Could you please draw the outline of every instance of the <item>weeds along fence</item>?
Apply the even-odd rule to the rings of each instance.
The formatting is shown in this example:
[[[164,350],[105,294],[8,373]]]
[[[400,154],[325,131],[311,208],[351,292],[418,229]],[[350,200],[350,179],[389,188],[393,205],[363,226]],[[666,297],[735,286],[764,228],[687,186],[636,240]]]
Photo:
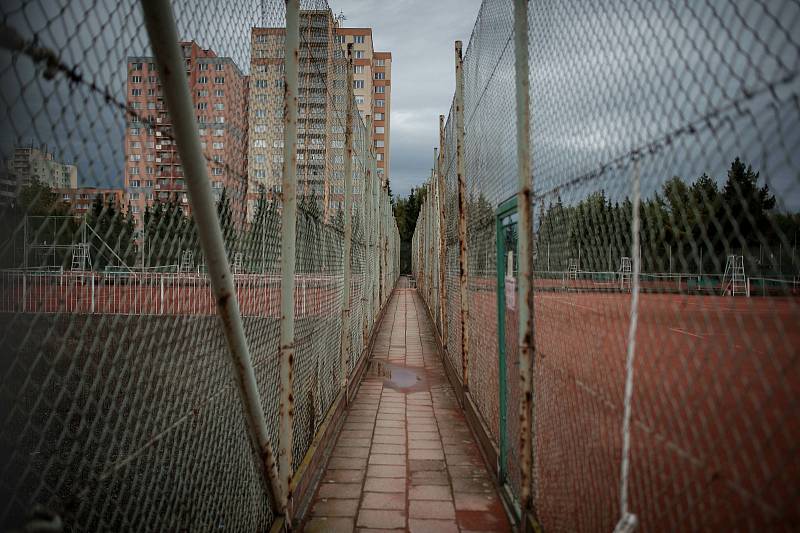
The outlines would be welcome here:
[[[343,402],[349,376],[365,354],[366,345],[399,273],[399,236],[391,212],[387,180],[377,172],[370,122],[355,106],[350,75],[353,60],[335,38],[335,21],[326,1],[208,2],[47,2],[21,0],[3,3],[0,66],[3,110],[0,257],[0,451],[0,528],[70,530],[268,530],[278,518],[292,520],[301,464],[333,408]]]
[[[456,43],[455,94],[448,117],[440,119],[441,144],[413,238],[411,257],[418,290],[434,318],[449,366],[490,437],[498,474],[520,519],[537,521],[546,531],[677,530],[788,530],[798,525],[798,428],[794,421],[800,382],[796,362],[799,345],[796,241],[800,203],[800,50],[795,31],[800,12],[798,2],[703,1],[684,4],[630,0],[612,3],[483,1],[462,63],[461,43]]]

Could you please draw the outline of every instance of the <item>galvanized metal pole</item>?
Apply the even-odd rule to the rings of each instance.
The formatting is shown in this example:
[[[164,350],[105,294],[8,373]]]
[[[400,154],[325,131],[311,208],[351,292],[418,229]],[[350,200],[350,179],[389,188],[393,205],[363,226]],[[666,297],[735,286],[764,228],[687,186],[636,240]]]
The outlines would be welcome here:
[[[520,390],[519,419],[520,423],[519,438],[521,485],[521,507],[526,514],[533,512],[532,484],[533,392],[533,368],[535,352],[533,313],[534,306],[532,269],[533,233],[532,221],[533,179],[531,168],[530,112],[529,60],[528,53],[528,0],[514,0],[514,15],[516,88],[517,155],[519,188],[517,200],[519,216],[518,246],[519,328],[519,372]]]
[[[462,370],[462,384],[465,390],[469,390],[469,305],[467,267],[467,206],[464,152],[465,148],[464,129],[464,105],[463,92],[464,84],[462,46],[462,41],[455,41],[456,82],[455,101],[454,107],[455,115],[454,127],[456,134],[456,163],[458,203],[459,267],[460,310]]]
[[[340,384],[342,389],[346,390],[348,381],[348,371],[351,341],[350,322],[351,305],[350,300],[352,240],[352,189],[353,129],[353,78],[352,43],[348,43],[347,48],[347,83],[346,96],[347,100],[345,126],[345,150],[344,173],[345,194],[344,209],[344,235],[342,312],[340,352]],[[346,402],[349,395],[345,394]]]
[[[293,387],[293,365],[295,346],[295,317],[296,217],[298,93],[299,33],[300,0],[286,0],[286,30],[284,64],[285,68],[284,119],[284,154],[281,199],[282,209],[280,338],[279,343],[280,378],[279,467],[283,508],[287,511],[287,523],[291,523],[289,513],[292,500],[291,481],[293,474],[293,431],[294,403],[292,391]]]
[[[217,305],[217,311],[223,325],[239,394],[243,405],[248,433],[258,452],[260,471],[263,477],[272,508],[277,513],[283,512],[284,495],[280,485],[262,404],[243,327],[221,231],[196,124],[194,109],[185,72],[185,65],[170,3],[157,0],[141,0],[145,23],[155,57],[169,112],[173,122],[173,132],[184,170],[189,198],[201,245],[208,262],[208,271]]]
[[[439,274],[440,296],[441,334],[442,349],[446,354],[448,345],[448,324],[446,311],[447,307],[446,272],[446,217],[445,208],[446,204],[445,173],[444,167],[446,162],[445,145],[445,118],[443,114],[439,114],[439,160],[437,165],[438,171],[439,231]]]

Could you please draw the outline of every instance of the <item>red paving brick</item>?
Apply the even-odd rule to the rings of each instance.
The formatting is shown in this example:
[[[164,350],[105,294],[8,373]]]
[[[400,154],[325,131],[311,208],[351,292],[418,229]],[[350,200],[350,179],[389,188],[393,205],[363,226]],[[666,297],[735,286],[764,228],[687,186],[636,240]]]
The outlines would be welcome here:
[[[369,369],[352,404],[302,530],[309,531],[376,531],[453,532],[474,530],[509,531],[510,525],[465,419],[447,382],[427,315],[413,289],[398,289],[391,300],[375,340]]]

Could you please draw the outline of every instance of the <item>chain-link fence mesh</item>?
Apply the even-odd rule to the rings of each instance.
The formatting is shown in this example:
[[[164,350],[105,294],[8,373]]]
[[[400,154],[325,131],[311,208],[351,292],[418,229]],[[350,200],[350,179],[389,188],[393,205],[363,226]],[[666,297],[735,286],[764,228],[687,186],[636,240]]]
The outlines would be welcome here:
[[[184,176],[165,95],[138,2],[89,2],[17,0],[3,3],[0,60],[2,115],[0,186],[0,346],[0,528],[12,530],[39,520],[71,530],[267,530],[279,511],[271,508],[262,474],[264,459],[253,453],[222,329],[185,182],[196,177]],[[286,7],[283,0],[216,2],[185,0],[172,3],[185,64],[198,131],[270,438],[274,446],[279,442],[279,342],[285,86],[284,50]],[[346,83],[347,59],[336,34],[337,23],[325,0],[301,2],[300,29],[295,296],[293,466],[299,466],[340,391],[343,290],[345,117],[353,91]],[[398,273],[399,237],[388,204],[387,185],[378,181],[371,135],[364,118],[353,106],[353,232],[349,371],[357,364]]]
[[[642,528],[687,530],[790,529],[798,525],[798,430],[794,421],[800,381],[797,365],[800,276],[797,237],[800,227],[800,44],[795,33],[800,16],[799,2],[714,1],[686,3],[629,0],[602,5],[586,2],[530,2],[528,14],[533,192],[534,271],[533,492],[535,513],[545,530],[593,531],[614,529],[623,508],[637,515]],[[467,197],[465,213],[459,210],[456,153],[456,104],[450,111],[445,140],[445,189],[448,355],[456,370],[461,367],[458,218],[467,217],[468,391],[500,452],[500,475],[516,497],[520,497],[517,257],[517,152],[515,94],[514,9],[511,0],[482,4],[463,63],[464,162]],[[438,242],[433,179],[414,234],[412,258],[420,292],[435,317],[438,309]],[[626,377],[632,382],[629,464],[621,475]],[[638,316],[632,373],[625,371],[632,311]],[[642,188],[638,217],[633,217],[634,183]],[[640,223],[640,247],[633,251],[632,219]],[[634,285],[642,294],[631,309]]]

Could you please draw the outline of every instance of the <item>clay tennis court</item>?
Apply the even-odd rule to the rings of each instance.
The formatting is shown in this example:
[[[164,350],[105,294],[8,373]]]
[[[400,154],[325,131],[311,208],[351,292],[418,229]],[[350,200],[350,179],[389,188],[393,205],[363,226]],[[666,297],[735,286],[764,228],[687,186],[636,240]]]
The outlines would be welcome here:
[[[643,530],[719,530],[796,528],[800,523],[798,497],[800,424],[797,419],[800,375],[796,361],[800,344],[800,297],[749,298],[700,295],[642,294],[640,298],[634,381],[631,462],[630,508],[639,518]],[[535,483],[538,515],[547,530],[572,531],[612,530],[618,518],[622,411],[630,301],[630,293],[552,291],[535,295],[536,348],[535,381]],[[509,430],[516,429],[516,349],[508,350]],[[488,290],[472,291],[471,304],[476,316],[487,318],[496,310],[496,295]],[[476,346],[496,337],[496,324],[481,320],[485,337]],[[516,312],[508,310],[506,324],[516,322]],[[507,326],[506,336],[516,336],[516,328]],[[516,434],[509,441],[515,447]]]
[[[0,281],[0,311],[12,312],[17,311],[55,313],[82,313],[148,315],[216,315],[216,306],[209,279],[204,275],[182,274],[141,274],[122,277],[71,273],[57,274],[28,275],[23,283],[22,275],[4,276]],[[276,276],[254,275],[237,275],[234,282],[241,313],[245,316],[278,317],[280,310],[280,281]],[[295,291],[295,312],[299,315],[328,315],[341,297],[342,278],[297,275]],[[364,281],[362,277],[354,276],[351,294],[360,298]]]

